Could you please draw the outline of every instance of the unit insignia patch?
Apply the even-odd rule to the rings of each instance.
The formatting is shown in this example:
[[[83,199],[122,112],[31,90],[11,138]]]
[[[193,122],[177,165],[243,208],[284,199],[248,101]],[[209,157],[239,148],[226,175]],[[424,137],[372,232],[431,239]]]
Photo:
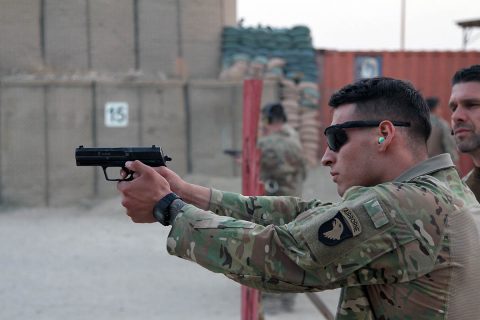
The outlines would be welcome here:
[[[347,208],[343,208],[333,217],[327,221],[322,224],[319,228],[318,233],[318,237],[319,241],[326,245],[330,246],[334,246],[340,243],[344,240],[359,235],[361,232],[361,225],[359,220],[355,213],[351,210]]]

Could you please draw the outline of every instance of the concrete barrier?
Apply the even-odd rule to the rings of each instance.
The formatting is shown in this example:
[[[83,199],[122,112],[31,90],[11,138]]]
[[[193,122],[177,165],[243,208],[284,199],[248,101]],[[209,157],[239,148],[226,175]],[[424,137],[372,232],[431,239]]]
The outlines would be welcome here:
[[[224,13],[219,0],[190,0],[188,1],[180,1],[180,18],[182,46],[182,56],[186,64],[186,72],[189,77],[203,79],[217,77],[220,72],[221,50],[220,41],[222,28],[224,25]]]
[[[40,0],[5,0],[1,2],[0,19],[0,74],[11,73],[20,70],[30,72],[40,69],[43,65],[43,61],[41,49],[41,32],[39,32],[40,20]]]
[[[168,155],[175,160],[167,166],[170,166],[180,174],[186,174],[187,153],[186,128],[183,89],[183,83],[179,81],[163,82],[138,82],[134,83],[112,82],[101,82],[96,84],[95,99],[95,114],[94,145],[101,147],[143,146],[160,145]],[[127,102],[129,118],[127,127],[107,127],[105,120],[105,109],[108,102]],[[116,194],[116,184],[105,180],[103,170],[97,169],[97,194],[102,197],[110,196]],[[109,174],[118,175],[118,169],[112,169]]]
[[[4,80],[0,84],[0,201],[7,204],[33,206],[41,205],[58,206],[77,203],[85,199],[110,196],[116,194],[116,183],[106,182],[102,170],[98,168],[76,167],[73,150],[80,145],[110,147],[160,145],[175,161],[169,165],[181,175],[187,172],[186,127],[184,101],[184,84],[179,81],[162,82],[158,81],[128,83],[119,81]],[[128,124],[124,127],[108,127],[105,123],[105,107],[108,102],[120,102],[128,104],[129,112]],[[114,174],[118,176],[118,169],[112,169]]]
[[[163,73],[169,78],[178,77],[178,73],[176,60],[179,55],[179,48],[178,9],[175,1],[143,0],[139,2],[139,18],[138,22],[139,42],[139,59],[140,69],[149,74],[156,74]]]
[[[190,146],[191,171],[197,173],[225,176],[234,176],[240,173],[240,169],[233,159],[222,152],[226,149],[241,149],[242,131],[243,86],[241,81],[196,80],[189,83],[189,112]],[[265,82],[263,92],[262,103],[269,102],[278,98],[276,82]]]
[[[94,179],[92,168],[76,168],[74,154],[74,148],[82,144],[89,145],[93,142],[92,131],[92,113],[91,100],[92,82],[60,83],[46,83],[42,85],[45,92],[45,105],[43,106],[46,111],[45,117],[46,125],[45,143],[46,147],[46,169],[47,179],[44,204],[54,206],[60,206],[75,203],[81,199],[95,196],[93,187]]]
[[[2,187],[2,199],[7,199],[11,204],[41,205],[45,204],[47,192],[47,150],[45,141],[46,123],[46,118],[44,106],[45,90],[42,85],[28,85],[13,84],[2,86],[0,105],[0,162],[2,166],[0,172]]]
[[[85,70],[89,68],[89,59],[88,52],[89,48],[88,29],[87,5],[86,1],[70,0],[49,0],[45,2],[44,18],[45,56],[45,64],[49,69],[53,69],[66,71],[79,70]]]
[[[135,68],[135,33],[134,22],[133,1],[129,0],[116,0],[115,3],[108,1],[90,1],[90,18],[91,56],[91,65],[93,69],[99,71],[122,72]]]
[[[0,203],[31,206],[43,205],[58,206],[73,204],[96,197],[104,198],[116,195],[116,183],[105,181],[102,168],[76,167],[73,150],[82,144],[86,147],[161,146],[173,161],[167,165],[180,174],[193,173],[229,177],[238,176],[240,169],[233,159],[223,153],[223,149],[241,149],[243,92],[241,81],[196,80],[188,82],[176,81],[85,79],[76,80],[4,78],[0,83]],[[128,107],[128,121],[120,126],[113,125],[107,121],[105,110],[112,103]],[[265,104],[277,97],[277,85],[273,82],[265,82],[262,100]],[[119,176],[119,168],[109,170],[109,175]]]

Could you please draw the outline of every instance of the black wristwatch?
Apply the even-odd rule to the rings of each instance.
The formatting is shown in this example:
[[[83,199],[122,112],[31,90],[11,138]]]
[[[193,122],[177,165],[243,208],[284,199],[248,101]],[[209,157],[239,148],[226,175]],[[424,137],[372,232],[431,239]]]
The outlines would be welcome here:
[[[158,201],[154,207],[153,211],[153,215],[157,221],[161,223],[162,225],[166,226],[170,225],[170,207],[173,201],[177,199],[181,199],[179,196],[172,192],[168,194]]]

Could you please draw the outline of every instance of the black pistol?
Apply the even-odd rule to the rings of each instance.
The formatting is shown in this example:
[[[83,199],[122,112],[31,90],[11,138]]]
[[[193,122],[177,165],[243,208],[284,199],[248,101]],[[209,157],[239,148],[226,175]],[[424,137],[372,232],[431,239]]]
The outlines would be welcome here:
[[[138,160],[147,165],[152,167],[165,166],[167,161],[171,161],[172,159],[163,153],[162,147],[151,146],[153,147],[132,147],[110,148],[86,148],[82,145],[75,149],[76,166],[102,166],[106,180],[111,181],[129,181],[133,180],[133,172],[129,170],[125,167],[125,163],[128,161]],[[106,169],[112,167],[121,167],[127,174],[126,178],[112,179],[109,178]]]
[[[223,153],[234,158],[238,158],[242,156],[242,150],[234,149],[225,149],[224,148]]]

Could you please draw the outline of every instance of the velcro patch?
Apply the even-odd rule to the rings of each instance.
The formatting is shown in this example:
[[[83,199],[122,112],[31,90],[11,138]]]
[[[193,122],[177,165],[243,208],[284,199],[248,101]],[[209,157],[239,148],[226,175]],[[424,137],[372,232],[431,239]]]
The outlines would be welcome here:
[[[344,217],[346,221],[349,225],[351,230],[354,237],[360,234],[362,230],[360,222],[358,218],[354,212],[348,208],[343,208],[339,211]]]
[[[383,226],[389,222],[389,221],[380,204],[375,198],[364,203],[363,205],[369,216],[374,224],[376,229],[377,229]]]
[[[334,246],[340,243],[344,240],[356,236],[361,233],[361,227],[360,222],[354,212],[347,208],[343,208],[334,216],[330,219],[322,224],[319,228],[318,233],[318,237],[319,241],[326,245],[330,246]]]

